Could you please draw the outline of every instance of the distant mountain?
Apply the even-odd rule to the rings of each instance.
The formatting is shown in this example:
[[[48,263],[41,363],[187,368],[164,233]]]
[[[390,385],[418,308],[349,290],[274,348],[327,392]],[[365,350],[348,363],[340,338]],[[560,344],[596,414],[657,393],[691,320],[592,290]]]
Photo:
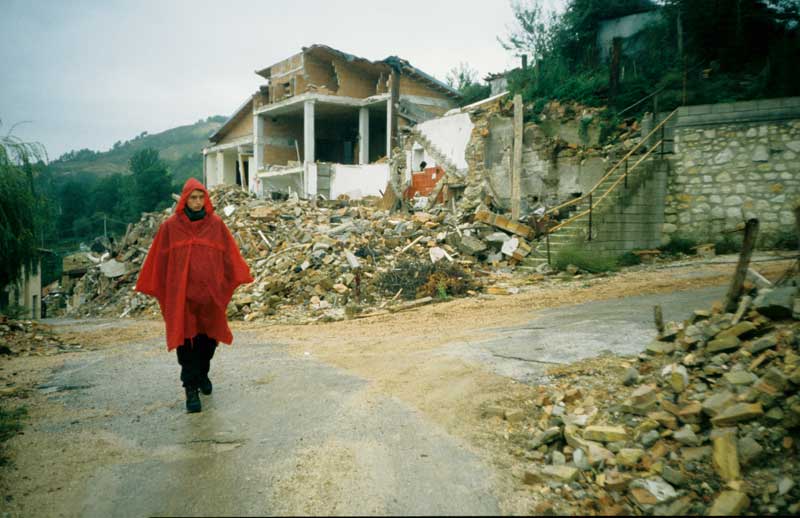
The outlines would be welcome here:
[[[126,142],[118,142],[108,151],[102,152],[85,149],[66,153],[49,164],[49,169],[58,175],[68,176],[88,173],[103,176],[119,173],[128,174],[128,162],[132,155],[139,150],[148,147],[157,149],[162,159],[168,164],[176,183],[183,183],[189,176],[202,177],[202,148],[208,144],[208,137],[220,127],[227,118],[223,116],[212,116],[190,125],[181,126],[151,135],[145,132]]]

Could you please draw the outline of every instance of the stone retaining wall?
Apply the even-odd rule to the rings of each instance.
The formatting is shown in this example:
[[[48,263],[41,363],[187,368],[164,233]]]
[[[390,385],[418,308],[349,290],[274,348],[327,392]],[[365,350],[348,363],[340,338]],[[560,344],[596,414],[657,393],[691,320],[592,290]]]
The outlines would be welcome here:
[[[675,148],[665,201],[665,213],[662,242],[666,244],[674,235],[705,242],[718,242],[722,231],[732,229],[748,218],[755,217],[761,221],[761,245],[770,245],[794,231],[793,207],[800,198],[800,97],[768,100],[680,107],[674,127]]]

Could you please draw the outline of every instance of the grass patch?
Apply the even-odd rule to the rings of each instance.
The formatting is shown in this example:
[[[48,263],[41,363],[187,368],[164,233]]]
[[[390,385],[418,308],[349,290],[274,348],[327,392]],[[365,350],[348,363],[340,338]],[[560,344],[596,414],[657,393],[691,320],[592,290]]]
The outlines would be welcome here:
[[[694,249],[698,243],[696,240],[690,238],[679,236],[672,236],[667,244],[658,248],[660,251],[668,255],[676,255],[680,254],[689,255],[694,255]]]
[[[740,253],[742,246],[742,239],[740,235],[735,237],[731,234],[725,234],[722,238],[716,241],[714,245],[716,254],[720,255],[727,254]]]
[[[636,254],[631,251],[628,251],[621,255],[617,259],[617,264],[622,267],[633,266],[641,264],[642,260],[640,256]]]
[[[798,250],[798,237],[796,231],[780,230],[775,236],[773,243],[773,248],[780,250]]]
[[[4,408],[0,408],[0,465],[4,465],[8,463],[9,459],[7,458],[2,444],[16,435],[23,427],[23,420],[27,415],[27,409],[23,406],[12,410],[8,410]]]
[[[571,264],[582,270],[592,273],[597,273],[615,271],[618,267],[616,259],[599,254],[596,252],[579,248],[569,247],[558,252],[555,256],[554,261],[554,265],[557,270],[564,270]]]

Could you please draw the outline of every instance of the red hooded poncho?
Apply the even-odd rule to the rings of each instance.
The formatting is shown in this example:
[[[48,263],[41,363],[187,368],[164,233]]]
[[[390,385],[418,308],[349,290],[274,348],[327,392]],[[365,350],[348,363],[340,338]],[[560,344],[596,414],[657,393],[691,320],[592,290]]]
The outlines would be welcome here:
[[[139,275],[135,290],[157,297],[166,326],[167,349],[171,350],[183,345],[185,339],[201,334],[228,344],[232,343],[233,337],[227,322],[226,314],[227,306],[236,287],[253,281],[248,268],[230,232],[220,217],[215,214],[206,188],[194,178],[190,178],[185,184],[174,214],[161,225],[154,239]],[[206,193],[205,200],[206,216],[199,221],[190,221],[184,211],[189,195],[193,190],[201,190]]]

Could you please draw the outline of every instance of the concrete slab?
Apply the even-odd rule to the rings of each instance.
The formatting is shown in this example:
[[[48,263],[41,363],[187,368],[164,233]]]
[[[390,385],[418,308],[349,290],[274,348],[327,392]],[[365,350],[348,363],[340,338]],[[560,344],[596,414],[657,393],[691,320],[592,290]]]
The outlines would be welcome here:
[[[643,352],[644,348],[656,335],[653,319],[653,306],[661,304],[665,321],[674,320],[679,321],[689,317],[693,310],[707,307],[724,296],[726,287],[715,287],[698,290],[615,299],[550,309],[540,312],[525,326],[490,329],[470,340],[443,348],[441,354],[454,355],[470,361],[483,363],[496,373],[525,383],[538,384],[547,382],[546,369],[555,364],[564,364],[606,353],[622,355],[635,355]]]

